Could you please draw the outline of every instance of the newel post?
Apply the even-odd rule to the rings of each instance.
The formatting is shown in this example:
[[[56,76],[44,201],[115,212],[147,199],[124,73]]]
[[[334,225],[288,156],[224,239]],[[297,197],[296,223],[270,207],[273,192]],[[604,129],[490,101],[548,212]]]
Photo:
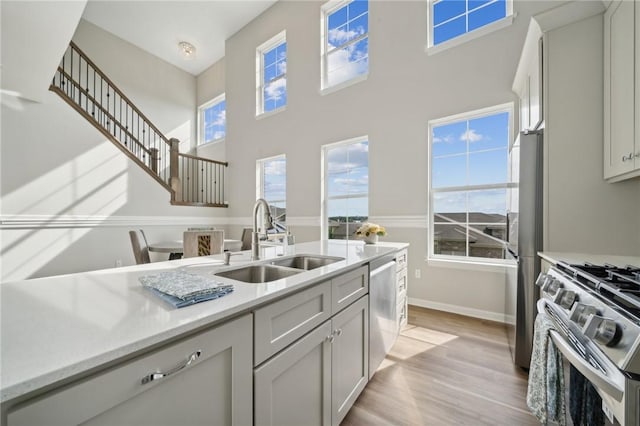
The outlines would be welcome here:
[[[156,174],[157,174],[158,170],[159,156],[159,152],[158,148],[150,148],[150,167],[152,171]]]
[[[172,191],[172,201],[182,201],[181,188],[181,184],[179,174],[179,140],[175,138],[171,138],[169,141],[170,145],[170,184]]]

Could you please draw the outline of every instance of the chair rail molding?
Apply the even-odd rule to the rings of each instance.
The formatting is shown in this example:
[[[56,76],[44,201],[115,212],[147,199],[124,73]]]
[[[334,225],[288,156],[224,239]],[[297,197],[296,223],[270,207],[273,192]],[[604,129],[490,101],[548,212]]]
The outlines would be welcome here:
[[[46,228],[84,228],[107,227],[187,226],[202,225],[213,225],[222,226],[228,223],[227,217],[175,216],[113,216],[91,215],[0,215],[0,229],[23,229]]]
[[[196,225],[223,226],[252,226],[252,220],[250,216],[245,217],[241,216],[232,217],[222,216],[218,217],[198,216],[124,216],[102,215],[55,215],[9,214],[0,216],[0,229],[66,228],[120,227],[163,226],[192,226]],[[369,221],[381,224],[388,228],[427,228],[427,216],[422,214],[417,216],[369,216]],[[287,218],[287,226],[321,227],[321,216],[292,216]]]
[[[379,224],[387,228],[391,227],[400,228],[428,228],[428,220],[427,215],[418,215],[396,216],[373,216],[369,216],[368,221]]]

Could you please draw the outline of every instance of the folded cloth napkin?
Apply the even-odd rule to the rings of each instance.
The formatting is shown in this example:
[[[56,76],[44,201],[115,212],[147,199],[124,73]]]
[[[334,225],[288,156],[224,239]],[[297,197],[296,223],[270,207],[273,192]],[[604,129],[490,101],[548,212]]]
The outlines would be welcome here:
[[[539,313],[536,318],[535,323],[532,354],[529,375],[527,397],[527,405],[540,422],[545,425],[549,422],[554,422],[561,426],[566,425],[565,412],[563,366],[562,355],[557,349],[550,336],[549,331],[556,329],[553,322],[545,313]]]
[[[149,289],[163,300],[168,303],[178,308],[196,303],[221,297],[233,291],[233,285],[221,283],[205,276],[181,270],[174,270],[152,275],[147,275],[138,278],[143,286]]]
[[[584,377],[572,364],[570,367],[570,386],[569,390],[570,408],[569,410],[574,426],[602,426],[605,422],[602,407],[602,399],[591,382]]]

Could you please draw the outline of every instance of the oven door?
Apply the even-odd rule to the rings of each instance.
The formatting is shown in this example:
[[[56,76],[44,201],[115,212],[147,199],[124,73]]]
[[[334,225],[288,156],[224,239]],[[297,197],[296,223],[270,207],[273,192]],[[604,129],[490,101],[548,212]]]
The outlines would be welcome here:
[[[537,310],[551,316],[559,331],[550,331],[550,335],[553,341],[566,360],[570,363],[588,380],[592,383],[602,398],[604,403],[605,413],[609,418],[612,413],[622,423],[626,416],[625,409],[625,394],[626,378],[617,367],[607,357],[603,355],[594,343],[584,340],[571,331],[569,325],[569,320],[561,313],[544,299],[540,299],[537,304]]]

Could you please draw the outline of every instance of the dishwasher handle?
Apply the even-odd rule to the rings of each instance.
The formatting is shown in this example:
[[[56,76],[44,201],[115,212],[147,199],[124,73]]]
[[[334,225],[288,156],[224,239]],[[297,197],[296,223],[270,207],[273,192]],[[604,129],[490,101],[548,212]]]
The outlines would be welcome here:
[[[395,268],[396,262],[392,260],[380,266],[376,266],[375,269],[371,269],[370,276],[371,277],[382,273],[386,270],[390,268]]]

